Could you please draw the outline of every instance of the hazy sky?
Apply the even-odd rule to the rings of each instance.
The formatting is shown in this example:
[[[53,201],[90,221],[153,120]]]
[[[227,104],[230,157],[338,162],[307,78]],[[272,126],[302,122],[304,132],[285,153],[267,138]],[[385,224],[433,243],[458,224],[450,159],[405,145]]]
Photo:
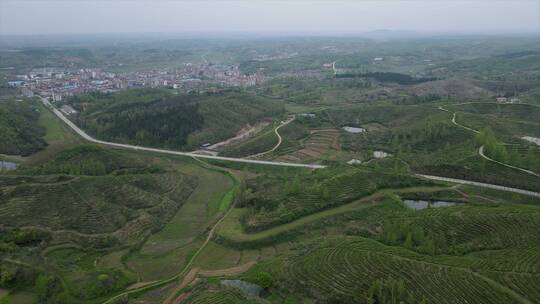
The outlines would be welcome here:
[[[274,1],[268,0],[234,1],[224,0],[204,1],[186,0],[182,1],[148,0],[115,1],[95,0],[35,1],[17,0],[0,0],[0,34],[92,33],[115,32],[205,32],[213,33],[230,32],[352,34],[380,29],[411,30],[426,32],[466,32],[485,33],[540,32],[540,0],[511,0],[507,1],[485,0],[463,0],[449,1],[443,0],[403,1],[385,0],[373,1],[351,0],[326,1],[304,0]]]

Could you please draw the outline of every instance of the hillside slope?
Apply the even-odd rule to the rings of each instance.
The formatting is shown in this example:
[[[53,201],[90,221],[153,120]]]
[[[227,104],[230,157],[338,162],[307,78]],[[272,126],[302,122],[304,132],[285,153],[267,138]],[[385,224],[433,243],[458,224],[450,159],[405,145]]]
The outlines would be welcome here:
[[[198,185],[198,178],[160,165],[154,165],[134,154],[88,145],[82,145],[59,153],[53,159],[38,165],[25,165],[8,174],[0,174],[0,270],[2,277],[0,288],[11,290],[33,290],[39,303],[93,303],[98,298],[124,288],[136,280],[131,270],[124,268],[119,258],[127,253],[126,248],[134,250],[152,234],[161,229],[172,219]],[[117,260],[97,264],[102,258],[107,259],[108,254],[120,254]]]
[[[28,100],[19,100],[9,99],[7,100],[0,100],[0,154],[22,155],[27,156],[42,149],[47,145],[44,139],[42,138],[45,134],[45,129],[38,125],[40,107]]]
[[[73,98],[68,102],[81,113],[74,120],[89,133],[101,139],[112,141],[159,147],[179,149],[193,149],[205,143],[214,143],[233,136],[246,124],[252,124],[266,117],[273,117],[284,112],[282,103],[246,93],[235,91],[229,91],[212,94],[208,93],[197,95],[174,95],[170,91],[145,89],[146,90],[133,90],[108,94],[92,93]]]

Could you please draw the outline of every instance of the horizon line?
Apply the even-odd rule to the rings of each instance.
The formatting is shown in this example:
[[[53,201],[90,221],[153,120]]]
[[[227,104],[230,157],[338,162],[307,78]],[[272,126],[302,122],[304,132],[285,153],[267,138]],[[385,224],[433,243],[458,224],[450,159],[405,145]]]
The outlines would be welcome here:
[[[540,34],[540,29],[536,30],[510,31],[439,31],[435,32],[431,31],[424,31],[405,29],[375,29],[377,30],[363,31],[331,32],[317,31],[294,31],[289,32],[269,31],[142,31],[124,32],[120,31],[116,32],[62,32],[40,33],[5,33],[0,32],[0,36],[62,36],[85,35],[126,35],[137,34],[150,35],[154,34],[185,35],[192,35],[196,34],[209,35],[264,35],[268,36],[283,35],[299,35],[322,36],[353,36],[369,34],[378,34],[383,33],[429,35],[435,36],[440,35],[512,35],[535,34]]]

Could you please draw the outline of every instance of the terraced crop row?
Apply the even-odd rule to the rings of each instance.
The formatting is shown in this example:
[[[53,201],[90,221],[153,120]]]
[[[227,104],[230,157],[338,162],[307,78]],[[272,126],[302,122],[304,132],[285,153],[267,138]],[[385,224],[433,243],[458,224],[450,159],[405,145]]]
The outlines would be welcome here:
[[[190,177],[179,174],[167,173],[169,174],[142,174],[114,176],[110,175],[94,177],[81,177],[68,182],[40,184],[29,184],[25,183],[3,186],[0,195],[0,222],[9,227],[20,227],[35,226],[57,231],[63,231],[67,230],[84,234],[100,234],[117,232],[119,237],[137,235],[166,221],[172,216],[190,194],[196,184],[196,180]]]
[[[277,158],[278,161],[304,161],[308,160],[319,159],[321,155],[327,151],[332,148],[338,148],[337,143],[337,138],[339,135],[339,131],[335,129],[325,129],[314,131],[307,139],[304,143],[304,148],[298,150],[292,151]],[[280,152],[286,152],[285,150]]]
[[[276,204],[278,207],[273,209],[267,208],[251,213],[245,221],[245,228],[249,231],[256,231],[280,224],[286,223],[308,214],[350,202],[373,193],[378,189],[387,188],[399,188],[422,184],[421,180],[409,176],[391,175],[371,172],[357,171],[353,171],[334,175],[330,177],[316,182],[312,181],[307,181],[301,185],[299,192],[285,195],[282,193],[276,194],[277,198],[271,198],[278,201]],[[263,188],[261,196],[270,197],[270,194],[265,194]]]
[[[508,287],[534,303],[536,303],[540,298],[540,274],[503,273],[501,271],[496,273],[488,273],[487,275],[493,278],[497,281],[503,285]]]
[[[516,299],[484,278],[465,269],[444,266],[374,251],[366,250],[354,242],[350,242],[317,249],[292,260],[288,269],[291,284],[295,284],[302,290],[318,298],[326,298],[336,296],[345,296],[356,302],[364,302],[367,291],[374,280],[392,277],[404,280],[406,287],[415,294],[417,299],[424,297],[431,303],[517,303]]]
[[[505,209],[501,209],[500,212],[487,212],[483,214],[466,214],[466,216],[459,214],[455,215],[445,211],[440,210],[432,211],[426,216],[411,219],[411,222],[421,226],[425,232],[435,231],[444,233],[449,245],[460,246],[464,246],[477,249],[496,248],[529,248],[532,246],[540,246],[540,242],[538,236],[540,233],[540,217],[538,211],[518,212],[508,213]],[[522,270],[538,268],[532,264],[538,263],[538,255],[532,255],[527,251],[519,252],[531,260],[530,262],[524,261],[522,266],[515,266]]]
[[[326,208],[333,205],[337,205],[353,198],[367,194],[373,191],[375,187],[372,183],[364,180],[360,181],[356,180],[351,176],[345,176],[341,177],[337,177],[327,181],[324,186],[328,188],[328,193],[332,193],[332,197],[324,197],[319,191],[304,191],[296,195],[292,195],[285,198],[280,208],[274,210],[262,212],[254,215],[251,219],[256,225],[261,227],[266,226],[270,226],[279,222],[288,222],[308,213],[312,210],[314,211]]]
[[[253,301],[249,301],[244,298],[240,292],[232,289],[225,289],[223,290],[207,290],[205,291],[201,290],[197,290],[192,296],[181,302],[181,303],[200,304],[219,304],[242,303],[258,303]]]
[[[528,121],[536,121],[536,120],[540,114],[540,107],[532,106],[524,104],[504,104],[482,103],[474,103],[472,104],[466,104],[447,107],[451,110],[456,111],[463,111],[471,113],[486,115],[491,115],[502,118],[507,118],[520,119]]]

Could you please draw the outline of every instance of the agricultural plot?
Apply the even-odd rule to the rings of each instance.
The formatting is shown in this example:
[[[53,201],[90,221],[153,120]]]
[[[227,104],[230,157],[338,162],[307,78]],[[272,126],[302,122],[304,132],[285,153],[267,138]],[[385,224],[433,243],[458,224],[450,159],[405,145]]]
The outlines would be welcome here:
[[[187,175],[197,177],[198,184],[184,204],[164,226],[161,230],[151,235],[141,248],[126,259],[126,263],[139,275],[141,281],[152,281],[174,275],[184,266],[190,256],[203,242],[202,237],[207,229],[224,210],[220,210],[220,206],[226,198],[226,194],[233,186],[233,182],[230,177],[220,172],[205,169],[195,164],[175,164],[175,160],[168,160],[169,165]]]
[[[316,130],[311,130],[309,136],[302,143],[303,148],[286,152],[291,149],[284,148],[280,150],[280,153],[285,153],[273,159],[277,161],[294,162],[311,162],[319,160],[324,154],[332,150],[339,150],[339,131],[335,129],[320,129]]]
[[[527,273],[515,273],[487,272],[485,276],[489,276],[502,285],[507,286],[514,291],[524,297],[529,299],[533,301],[540,298],[539,285],[540,287],[540,274],[537,272],[533,274]]]
[[[14,275],[4,283],[10,289],[16,287],[22,290],[32,290],[33,283],[37,276],[47,277],[54,282],[57,278],[66,282],[57,290],[51,291],[51,297],[61,294],[69,299],[69,303],[87,303],[100,302],[107,296],[143,279],[155,277],[160,278],[168,273],[160,271],[166,269],[173,273],[182,267],[186,257],[200,244],[197,237],[215,218],[226,192],[232,184],[230,178],[220,173],[204,169],[194,163],[178,160],[158,159],[148,156],[90,146],[80,146],[60,153],[50,160],[39,165],[26,165],[13,174],[1,174],[0,181],[2,187],[0,203],[0,245],[1,269]],[[205,181],[205,187],[213,187],[217,183],[224,188],[200,188],[200,180]]]
[[[187,292],[183,298],[179,303],[184,304],[190,303],[195,304],[225,304],[232,303],[247,304],[251,304],[260,303],[259,301],[247,299],[240,291],[233,288],[228,288],[224,286],[220,286],[219,284],[213,284],[203,283],[196,287],[195,287],[193,291]]]
[[[450,254],[459,255],[482,250],[491,250],[503,248],[527,248],[540,245],[536,236],[540,229],[540,208],[536,206],[525,206],[521,205],[484,207],[467,205],[461,205],[453,208],[430,208],[417,212],[388,216],[384,225],[384,233],[381,237],[381,241],[389,244],[406,246],[410,249],[426,253]]]
[[[391,153],[400,163],[378,161],[368,166],[382,166],[401,170],[405,169],[414,172],[472,180],[527,189],[538,189],[538,179],[523,172],[486,161],[478,156],[479,143],[475,139],[475,134],[451,123],[452,112],[444,112],[433,107],[421,106],[378,106],[360,106],[350,109],[349,114],[343,110],[327,110],[337,123],[367,128],[375,122],[385,127],[357,134],[346,133],[342,135],[342,148],[346,151],[358,152],[360,160],[371,159],[373,151],[379,150]],[[447,105],[448,111],[457,111],[457,121],[475,129],[481,129],[485,127],[492,127],[497,137],[514,144],[504,146],[504,158],[503,162],[537,172],[540,149],[532,144],[527,144],[520,138],[525,130],[538,130],[537,123],[532,119],[538,107],[527,105],[503,105],[491,103]],[[357,113],[362,108],[365,112]],[[382,115],[379,111],[387,112]],[[372,116],[365,117],[373,112]]]
[[[374,196],[369,203],[347,204],[302,217],[295,221],[251,233],[238,224],[252,213],[245,208],[234,210],[223,226],[218,239],[222,244],[236,248],[255,248],[272,244],[288,244],[291,249],[276,256],[260,260],[256,266],[240,277],[252,282],[259,271],[269,271],[276,282],[270,290],[272,302],[293,295],[311,301],[350,303],[367,303],[375,281],[387,282],[393,280],[404,286],[407,303],[417,303],[422,300],[432,303],[527,303],[537,298],[539,268],[538,241],[540,210],[537,204],[528,205],[508,204],[504,197],[466,187],[462,189],[429,187],[416,187],[392,192],[403,198],[453,201],[461,204],[445,208],[430,208],[418,211],[407,208],[392,196],[384,196],[378,204]],[[271,185],[265,184],[262,188],[271,189]],[[394,226],[386,226],[388,221]]]
[[[425,166],[419,165],[415,167],[415,172],[455,178],[467,178],[471,180],[524,189],[535,191],[540,190],[540,178],[509,168],[485,160],[479,156],[474,154],[450,164],[438,163],[440,164],[426,164]]]
[[[368,298],[375,281],[398,280],[406,291],[407,303],[417,303],[424,299],[429,303],[529,303],[537,300],[538,280],[538,272],[530,267],[538,262],[537,258],[532,259],[530,255],[513,259],[519,259],[518,263],[492,271],[487,263],[495,258],[504,261],[504,256],[496,252],[489,256],[433,256],[415,253],[400,247],[386,246],[372,240],[355,237],[332,237],[326,236],[324,240],[316,237],[311,241],[304,241],[296,245],[296,250],[287,255],[262,262],[242,277],[252,281],[258,271],[270,271],[276,282],[271,289],[271,293],[285,297],[292,294],[314,301],[349,303],[369,303]],[[532,265],[519,268],[516,265]]]
[[[1,195],[0,214],[4,227],[45,231],[56,241],[94,242],[97,246],[101,242],[108,242],[112,244],[129,244],[139,239],[151,230],[158,228],[170,219],[191,193],[198,181],[190,176],[169,172],[152,172],[153,168],[137,167],[119,169],[99,160],[119,158],[114,153],[100,150],[84,149],[75,148],[60,155],[54,160],[36,169],[28,169],[28,173],[43,172],[69,173],[78,175],[60,175],[2,176],[1,180],[3,191]]]
[[[296,284],[297,288],[315,297],[330,300],[346,302],[366,302],[367,292],[373,281],[390,277],[404,279],[407,290],[412,291],[416,300],[425,299],[429,302],[438,303],[520,303],[519,299],[490,280],[482,276],[459,267],[452,267],[425,262],[407,254],[402,255],[398,252],[391,254],[377,250],[380,246],[362,241],[350,241],[324,246],[309,251],[304,255],[291,258],[290,265],[286,267],[285,274],[290,276],[288,284]]]
[[[537,122],[540,115],[540,106],[524,104],[504,104],[491,102],[489,103],[474,103],[449,106],[448,109],[458,113],[458,118],[466,124],[478,130],[487,127],[491,127],[496,133],[510,138],[520,135],[525,136],[524,133],[531,133],[530,136],[540,137],[540,124]]]
[[[540,149],[538,146],[521,139],[528,136],[534,138],[540,128],[540,124],[537,123],[537,117],[540,113],[540,107],[526,104],[473,103],[460,105],[451,106],[450,109],[457,112],[456,118],[459,123],[477,130],[483,130],[482,133],[492,132],[494,138],[502,145],[495,157],[497,160],[507,164],[528,169],[535,172],[540,171]],[[494,154],[489,149],[487,154]]]
[[[416,185],[428,185],[432,183],[405,175],[384,174],[379,172],[363,170],[320,170],[310,175],[300,175],[290,179],[273,179],[261,177],[257,180],[248,183],[248,187],[252,189],[253,195],[247,198],[243,205],[252,209],[243,219],[244,228],[248,231],[257,231],[294,220],[314,212],[341,205],[371,194],[378,190],[388,188],[404,188]]]
[[[460,158],[474,151],[474,145],[470,145],[474,137],[466,131],[453,127],[447,113],[425,106],[365,105],[342,110],[335,109],[327,111],[332,120],[339,126],[346,126],[361,127],[367,131],[359,133],[342,132],[341,139],[341,146],[343,150],[360,153],[360,158],[365,161],[374,158],[373,153],[377,151],[384,151],[404,160],[413,166],[417,163],[423,164],[430,163],[439,163],[441,158],[447,159],[452,158]]]
[[[383,103],[375,105],[360,105],[329,109],[325,111],[332,122],[337,126],[357,126],[368,125],[377,126],[380,128],[392,128],[413,125],[417,122],[422,121],[431,114],[437,113],[437,109],[433,107],[416,105],[404,106]]]

